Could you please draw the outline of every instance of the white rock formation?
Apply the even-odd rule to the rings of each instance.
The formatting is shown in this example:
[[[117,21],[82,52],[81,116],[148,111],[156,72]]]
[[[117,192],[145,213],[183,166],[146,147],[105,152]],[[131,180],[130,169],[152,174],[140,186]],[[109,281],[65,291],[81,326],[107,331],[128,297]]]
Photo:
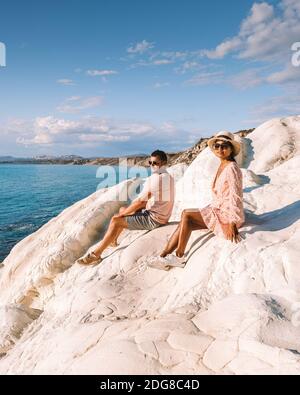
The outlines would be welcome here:
[[[206,230],[194,232],[188,247],[188,262],[185,269],[175,268],[167,272],[146,268],[144,258],[160,251],[176,225],[171,225],[148,232],[124,232],[119,247],[108,250],[104,261],[97,267],[82,267],[73,263],[83,252],[94,244],[101,235],[109,218],[123,204],[115,201],[116,194],[128,187],[135,189],[139,181],[127,181],[118,186],[97,192],[67,209],[36,232],[19,243],[5,260],[0,279],[1,320],[0,329],[0,373],[45,374],[263,374],[300,374],[300,177],[300,115],[283,119],[274,119],[260,126],[243,141],[243,149],[239,159],[244,178],[244,199],[248,223],[240,230],[244,240],[237,245],[214,236]],[[202,206],[210,201],[210,186],[219,161],[206,149],[196,159],[177,183],[177,199],[172,219],[178,219],[182,208]],[[173,171],[180,177],[183,167],[177,166]]]

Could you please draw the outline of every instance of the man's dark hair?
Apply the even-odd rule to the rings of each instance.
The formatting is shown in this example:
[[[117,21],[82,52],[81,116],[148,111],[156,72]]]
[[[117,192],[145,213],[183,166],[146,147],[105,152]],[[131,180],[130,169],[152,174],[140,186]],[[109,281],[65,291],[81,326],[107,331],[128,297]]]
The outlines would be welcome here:
[[[152,152],[151,156],[155,157],[159,157],[162,162],[167,162],[168,160],[167,155],[164,151],[158,150],[154,150],[156,151]]]

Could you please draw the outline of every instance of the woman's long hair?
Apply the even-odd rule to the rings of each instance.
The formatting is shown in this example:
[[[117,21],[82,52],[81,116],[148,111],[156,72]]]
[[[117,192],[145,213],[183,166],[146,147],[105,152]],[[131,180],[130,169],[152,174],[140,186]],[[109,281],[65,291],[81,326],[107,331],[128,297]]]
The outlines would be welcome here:
[[[234,148],[232,144],[230,143],[229,143],[231,147],[231,153],[229,158],[227,159],[232,162],[236,162],[236,160],[234,156]]]

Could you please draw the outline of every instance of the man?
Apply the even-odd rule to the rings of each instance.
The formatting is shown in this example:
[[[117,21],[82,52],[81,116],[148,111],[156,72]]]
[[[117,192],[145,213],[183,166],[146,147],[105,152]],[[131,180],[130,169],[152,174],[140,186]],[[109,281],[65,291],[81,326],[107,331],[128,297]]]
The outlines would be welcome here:
[[[151,155],[149,162],[152,174],[146,181],[143,189],[139,196],[127,207],[122,207],[117,215],[113,216],[107,231],[101,242],[95,247],[93,251],[80,258],[77,262],[84,265],[96,264],[102,261],[101,255],[108,246],[112,245],[116,245],[117,238],[124,229],[135,230],[152,230],[168,223],[169,219],[171,215],[174,203],[174,178],[166,171],[167,160],[167,156],[165,152],[156,149]]]

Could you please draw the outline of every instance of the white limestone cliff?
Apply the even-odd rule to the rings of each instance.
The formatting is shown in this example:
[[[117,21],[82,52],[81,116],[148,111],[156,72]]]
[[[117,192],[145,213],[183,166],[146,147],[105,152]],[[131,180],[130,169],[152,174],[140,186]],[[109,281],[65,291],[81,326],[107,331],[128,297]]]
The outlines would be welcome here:
[[[207,230],[194,232],[188,246],[188,262],[184,269],[175,268],[167,272],[146,268],[145,257],[158,254],[176,225],[172,224],[149,232],[144,231],[124,232],[119,247],[109,249],[103,262],[96,267],[81,267],[73,262],[101,236],[110,217],[123,203],[116,201],[116,196],[128,187],[134,190],[141,181],[131,180],[106,190],[100,190],[72,206],[14,247],[0,272],[0,374],[8,374],[211,374],[300,374],[300,177],[300,115],[266,122],[242,140],[243,149],[238,159],[244,178],[244,199],[247,222],[241,230],[243,241],[237,245],[216,237]],[[172,219],[177,221],[183,208],[199,207],[209,202],[211,182],[219,162],[207,148],[201,153],[180,178],[183,168],[177,165],[172,169],[177,179],[177,197]]]

